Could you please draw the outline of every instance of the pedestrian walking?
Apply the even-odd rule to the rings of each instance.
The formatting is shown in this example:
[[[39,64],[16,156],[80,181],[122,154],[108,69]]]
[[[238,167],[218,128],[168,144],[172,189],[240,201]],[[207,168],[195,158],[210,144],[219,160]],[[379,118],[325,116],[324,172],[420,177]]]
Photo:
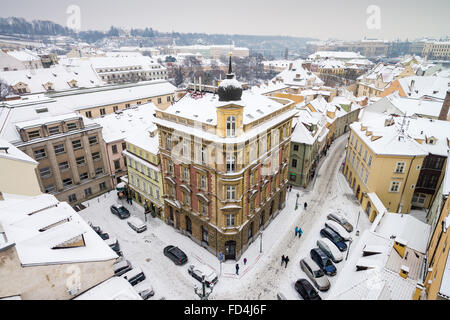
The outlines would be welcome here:
[[[282,255],[281,260],[281,266],[282,266],[284,262],[285,264],[286,259],[285,261],[285,257],[286,256]]]
[[[300,239],[303,233],[302,229],[300,227],[299,230],[298,235],[299,233],[299,237]]]
[[[247,261],[247,259],[245,257],[243,261],[244,263],[244,267],[246,265]]]
[[[286,256],[285,261],[285,267],[286,269],[289,261],[289,257],[287,256]]]
[[[295,228],[295,236],[296,238],[299,232],[299,229],[297,225]]]
[[[239,275],[239,264],[236,264],[236,275]]]
[[[307,207],[307,202],[305,202],[304,204],[304,208],[306,211]]]

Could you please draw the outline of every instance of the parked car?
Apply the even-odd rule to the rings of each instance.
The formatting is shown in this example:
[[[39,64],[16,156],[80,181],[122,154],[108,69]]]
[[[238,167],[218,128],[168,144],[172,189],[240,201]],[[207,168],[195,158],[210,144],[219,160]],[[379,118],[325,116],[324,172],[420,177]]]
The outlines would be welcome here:
[[[122,275],[122,277],[128,281],[132,286],[134,286],[140,282],[146,279],[145,275],[141,269],[142,268],[136,267]]]
[[[206,265],[202,264],[199,264],[195,265],[190,265],[188,268],[188,273],[193,277],[199,281],[202,282],[202,276],[205,275],[205,279],[207,286],[211,287],[212,286],[216,284],[218,280],[218,276],[216,272],[213,269]]]
[[[136,290],[143,300],[147,300],[155,294],[154,291],[153,286],[147,281],[143,282],[139,283],[141,284],[136,285],[134,289]]]
[[[318,293],[310,283],[305,279],[300,279],[296,281],[295,286],[296,291],[299,293],[304,300],[322,300],[319,295]]]
[[[100,237],[104,240],[110,239],[109,238],[109,234],[107,233],[103,233],[99,234]]]
[[[182,265],[188,261],[188,259],[186,255],[182,250],[177,247],[171,245],[164,248],[164,255],[168,257],[170,259],[177,265]]]
[[[303,270],[314,285],[321,291],[327,291],[330,287],[330,283],[328,279],[325,275],[322,269],[309,257],[305,257],[304,259],[300,260],[300,266],[302,270]]]
[[[345,241],[349,241],[352,239],[350,233],[345,230],[346,229],[336,222],[331,220],[327,220],[325,223],[325,227],[327,227],[331,229],[341,236]]]
[[[127,224],[135,231],[138,233],[141,233],[147,230],[147,225],[140,219],[136,217],[132,217],[127,220]]]
[[[121,219],[125,219],[130,217],[130,212],[124,206],[118,205],[112,205],[110,208],[111,212],[115,215],[116,215]]]
[[[343,260],[343,256],[334,243],[327,238],[317,239],[317,245],[327,256],[331,258],[331,259],[334,263],[338,263]]]
[[[327,216],[328,220],[336,221],[338,223],[343,227],[344,227],[347,232],[352,232],[353,230],[353,226],[341,215],[337,213],[332,213]]]
[[[327,238],[333,242],[341,252],[347,250],[347,246],[344,240],[344,239],[331,229],[329,228],[325,228],[320,231],[321,236]]]
[[[103,233],[100,227],[99,226],[95,226],[91,224],[90,225],[95,232],[99,235],[101,235]]]
[[[120,247],[119,243],[117,239],[113,237],[114,238],[110,238],[106,240],[105,239],[105,243],[107,243],[111,249],[113,249],[116,253],[119,252],[120,252]]]
[[[127,260],[123,260],[119,262],[118,262],[113,265],[114,273],[116,276],[120,276],[124,274],[133,269],[132,264]]]
[[[336,275],[337,270],[336,268],[329,257],[322,251],[318,248],[313,248],[310,252],[311,259],[315,262],[316,262],[319,267],[323,270],[326,275],[332,276]]]

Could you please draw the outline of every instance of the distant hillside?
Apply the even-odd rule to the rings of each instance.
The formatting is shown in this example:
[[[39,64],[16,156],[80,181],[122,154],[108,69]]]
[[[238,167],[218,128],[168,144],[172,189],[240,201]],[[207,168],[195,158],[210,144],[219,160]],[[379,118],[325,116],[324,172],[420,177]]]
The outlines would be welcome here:
[[[46,21],[36,20],[29,22],[22,18],[12,17],[7,18],[0,18],[0,35],[14,36],[18,36],[29,39],[42,40],[49,36],[69,36],[81,41],[89,43],[95,43],[99,41],[106,41],[111,38],[122,36],[121,39],[126,38],[127,43],[132,44],[134,43],[146,46],[155,46],[161,43],[158,41],[163,38],[170,43],[174,40],[177,45],[186,45],[203,44],[207,45],[216,44],[229,44],[233,43],[237,46],[249,47],[255,53],[280,56],[284,54],[286,48],[293,51],[303,50],[307,41],[314,39],[308,38],[281,36],[234,35],[226,34],[186,33],[173,32],[169,33],[159,32],[151,28],[139,29],[133,29],[126,31],[112,26],[109,31],[102,31],[90,30],[77,33],[70,29],[50,21]]]

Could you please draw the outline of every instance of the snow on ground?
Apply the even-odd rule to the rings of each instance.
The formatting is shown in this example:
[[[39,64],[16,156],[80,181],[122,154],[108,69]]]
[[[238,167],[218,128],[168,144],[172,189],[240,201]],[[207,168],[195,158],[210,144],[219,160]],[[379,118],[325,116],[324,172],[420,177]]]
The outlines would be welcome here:
[[[115,191],[83,203],[88,207],[79,213],[85,220],[101,227],[103,231],[118,239],[125,258],[133,264],[141,267],[147,278],[139,287],[145,287],[145,283],[152,283],[155,293],[154,299],[185,300],[198,298],[194,292],[194,285],[200,286],[199,282],[190,276],[187,271],[190,264],[201,262],[207,264],[219,274],[219,281],[209,299],[242,299],[246,300],[275,299],[278,292],[282,292],[288,299],[300,299],[294,288],[295,281],[300,278],[306,278],[299,265],[300,259],[309,254],[310,250],[315,247],[327,215],[333,211],[340,211],[355,227],[352,236],[354,240],[350,248],[354,247],[359,239],[355,235],[356,229],[361,233],[370,227],[370,223],[340,171],[344,155],[347,136],[343,136],[335,141],[321,165],[313,185],[306,189],[293,189],[287,196],[286,206],[273,220],[263,232],[262,239],[262,253],[260,253],[261,238],[256,234],[254,240],[239,261],[227,261],[221,265],[215,256],[157,218],[149,218],[147,231],[139,234],[133,231],[126,222],[111,214],[109,207],[117,202],[128,208],[132,215],[144,219],[143,209],[135,203],[131,206],[124,201],[118,199]],[[176,245],[187,254],[189,261],[183,266],[177,266],[163,254],[163,248],[168,245]],[[345,259],[337,265],[338,274],[330,279],[332,287],[345,263]],[[289,256],[290,261],[287,267],[280,266],[282,254]],[[301,239],[294,235],[295,226],[300,226],[304,233]],[[299,196],[299,209],[295,210],[297,192]],[[235,274],[235,263],[240,265],[239,275]],[[328,292],[320,293],[322,298],[327,298]],[[309,204],[305,212],[303,207],[305,201]],[[243,264],[243,258],[247,258],[247,266]]]

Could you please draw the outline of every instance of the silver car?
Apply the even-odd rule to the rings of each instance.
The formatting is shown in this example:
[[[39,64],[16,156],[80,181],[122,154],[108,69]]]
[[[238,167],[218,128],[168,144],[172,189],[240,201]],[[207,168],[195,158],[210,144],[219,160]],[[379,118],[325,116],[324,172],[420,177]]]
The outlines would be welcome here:
[[[329,228],[335,232],[342,237],[345,241],[349,241],[352,239],[350,233],[346,231],[344,227],[343,227],[338,223],[332,220],[328,220],[325,222],[325,226]]]
[[[317,245],[327,256],[331,258],[331,260],[335,263],[337,263],[343,260],[343,255],[333,242],[327,238],[322,238],[318,240],[317,241]]]
[[[300,261],[300,266],[302,270],[303,270],[314,285],[321,291],[327,291],[330,287],[330,283],[327,277],[317,264],[309,257],[306,257]]]
[[[353,226],[341,215],[337,213],[331,213],[327,216],[328,220],[330,220],[335,221],[343,227],[344,227],[347,232],[351,233],[353,230]]]

